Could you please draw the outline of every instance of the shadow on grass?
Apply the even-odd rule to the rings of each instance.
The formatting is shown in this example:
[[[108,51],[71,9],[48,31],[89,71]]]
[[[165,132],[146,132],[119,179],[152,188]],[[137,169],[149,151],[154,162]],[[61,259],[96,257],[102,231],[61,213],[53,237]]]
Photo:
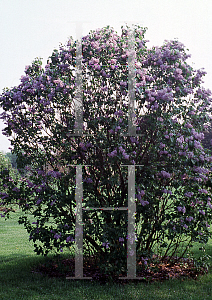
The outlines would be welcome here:
[[[124,299],[168,299],[190,299],[183,296],[179,298],[176,292],[180,293],[182,286],[188,290],[192,287],[197,286],[198,291],[201,287],[201,278],[206,281],[208,279],[204,276],[198,276],[198,280],[192,280],[187,281],[188,277],[184,276],[179,277],[179,279],[172,277],[162,280],[164,285],[161,285],[161,280],[157,281],[142,282],[138,280],[137,282],[121,280],[121,284],[111,284],[107,282],[102,286],[98,280],[66,280],[64,274],[58,272],[65,271],[60,269],[62,261],[66,261],[65,266],[70,267],[68,260],[71,256],[63,253],[59,258],[51,254],[47,257],[19,254],[12,254],[10,255],[0,256],[0,299],[42,299],[46,300],[63,299],[75,299],[79,300],[84,299],[123,299],[123,295],[126,295]],[[172,288],[176,291],[175,297],[168,297],[169,293]],[[72,256],[72,269],[70,274],[74,275],[74,260]],[[208,292],[211,296],[211,292],[209,289],[210,283],[207,283]],[[165,264],[160,268],[165,272]],[[84,270],[86,267],[86,262],[84,259]],[[92,266],[90,275],[94,270],[93,266]],[[107,289],[105,289],[105,284],[107,284]],[[197,297],[191,299],[201,299]],[[137,271],[137,276],[140,274]],[[154,275],[156,278],[156,271]],[[211,272],[209,277],[211,278]],[[123,294],[124,290],[126,294]],[[205,299],[211,299],[202,297]]]

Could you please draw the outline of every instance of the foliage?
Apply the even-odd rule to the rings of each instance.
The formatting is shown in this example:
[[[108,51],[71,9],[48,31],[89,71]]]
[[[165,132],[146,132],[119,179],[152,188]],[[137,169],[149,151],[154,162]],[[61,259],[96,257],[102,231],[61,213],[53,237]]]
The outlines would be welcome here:
[[[9,163],[8,159],[6,159],[6,158],[2,152],[0,152],[0,167],[5,169],[6,167],[6,170],[9,166],[8,167]],[[3,185],[2,180],[0,178],[0,189],[2,193],[4,188]]]
[[[10,160],[12,167],[12,168],[17,169],[17,165],[16,160],[17,159],[16,155],[10,152],[8,152],[4,155]]]
[[[107,27],[100,30],[92,31],[82,39],[83,116],[84,126],[84,135],[73,137],[76,118],[74,114],[73,103],[77,92],[76,55],[76,43],[71,38],[67,44],[54,51],[43,70],[39,57],[25,69],[26,75],[21,77],[21,84],[11,89],[5,89],[0,98],[0,103],[4,111],[2,115],[6,125],[4,132],[9,138],[15,132],[15,136],[11,141],[13,152],[17,157],[17,168],[23,177],[19,182],[11,181],[2,170],[1,178],[8,187],[7,194],[2,196],[5,202],[16,201],[24,211],[31,212],[36,221],[32,223],[24,216],[18,221],[24,224],[34,243],[36,253],[47,255],[50,250],[63,251],[63,247],[70,247],[74,241],[75,219],[75,169],[72,165],[90,165],[83,168],[83,207],[123,207],[128,205],[128,174],[126,164],[143,165],[135,168],[136,188],[136,226],[141,228],[137,233],[136,248],[144,259],[153,253],[168,255],[172,258],[176,255],[182,256],[196,240],[205,245],[210,237],[209,227],[211,222],[211,152],[202,148],[201,141],[204,137],[203,131],[209,121],[211,92],[201,87],[202,77],[207,73],[202,70],[194,70],[186,61],[189,56],[181,43],[176,40],[164,43],[163,46],[147,49],[144,37],[146,29],[135,25],[135,98],[137,106],[135,113],[138,136],[124,136],[128,131],[128,114],[127,93],[131,84],[128,80],[128,59],[132,53],[128,52],[130,28],[122,29],[122,33],[119,37],[112,28]],[[107,212],[83,211],[84,240],[101,260],[101,267],[109,274],[114,273],[119,274],[122,267],[126,270],[127,230],[127,214],[122,211]]]

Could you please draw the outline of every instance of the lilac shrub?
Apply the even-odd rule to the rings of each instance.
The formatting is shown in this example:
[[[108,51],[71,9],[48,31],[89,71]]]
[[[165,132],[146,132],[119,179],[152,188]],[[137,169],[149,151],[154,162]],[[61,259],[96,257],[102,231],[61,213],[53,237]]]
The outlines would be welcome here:
[[[0,104],[4,111],[1,116],[6,125],[3,133],[11,139],[12,148],[17,157],[17,166],[22,177],[18,182],[10,181],[2,169],[1,178],[7,186],[6,197],[2,196],[7,204],[14,202],[35,218],[33,223],[25,216],[20,218],[19,222],[23,223],[34,243],[36,253],[46,255],[53,250],[60,252],[74,243],[75,220],[75,180],[76,169],[70,165],[87,165],[83,169],[83,207],[123,207],[128,205],[128,174],[126,165],[143,165],[135,168],[136,195],[136,226],[140,228],[137,233],[136,250],[147,255],[162,253],[166,256],[182,255],[196,242],[206,244],[210,236],[209,225],[211,221],[211,152],[202,147],[203,132],[210,119],[211,92],[201,86],[204,70],[194,70],[186,61],[189,56],[179,41],[165,41],[161,47],[147,48],[144,36],[146,29],[135,25],[135,99],[137,106],[135,110],[137,136],[124,136],[128,131],[128,59],[130,55],[128,37],[130,28],[123,29],[120,37],[110,26],[92,32],[82,38],[83,117],[84,125],[83,136],[74,136],[75,117],[73,104],[76,93],[76,42],[71,38],[66,45],[54,50],[43,70],[41,60],[37,58],[31,66],[27,66],[18,86],[11,89],[5,89],[0,98]],[[101,264],[105,266],[110,262],[111,270],[120,272],[121,268],[126,268],[127,230],[127,213],[122,211],[83,211],[83,239],[101,260]]]

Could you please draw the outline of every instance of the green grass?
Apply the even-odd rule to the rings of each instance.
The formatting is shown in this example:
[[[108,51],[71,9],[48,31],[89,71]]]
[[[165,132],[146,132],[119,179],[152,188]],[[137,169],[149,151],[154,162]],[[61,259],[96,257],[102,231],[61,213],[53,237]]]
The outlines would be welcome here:
[[[17,223],[20,211],[16,213],[12,214],[12,219],[5,220],[1,217],[0,222],[0,299],[4,300],[9,299],[13,300],[18,299],[26,299],[30,300],[39,299],[45,300],[62,299],[78,299],[76,300],[86,299],[91,300],[108,299],[149,299],[161,300],[172,299],[188,299],[197,300],[212,299],[212,268],[209,269],[209,273],[200,277],[196,280],[171,280],[160,283],[140,283],[136,285],[132,283],[121,287],[117,284],[102,286],[97,283],[86,280],[71,280],[51,278],[37,274],[31,272],[31,268],[44,260],[44,257],[38,256],[33,252],[33,242],[28,240],[28,235],[23,226]],[[212,241],[210,241],[206,249],[208,254],[212,256]],[[196,255],[200,254],[196,244],[194,251]]]

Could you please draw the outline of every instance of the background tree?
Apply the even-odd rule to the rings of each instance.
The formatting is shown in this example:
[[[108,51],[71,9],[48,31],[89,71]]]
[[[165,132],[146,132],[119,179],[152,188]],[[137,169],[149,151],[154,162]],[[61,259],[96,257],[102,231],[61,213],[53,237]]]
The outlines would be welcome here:
[[[1,168],[6,169],[11,168],[11,164],[9,159],[1,152],[0,153],[0,164]],[[2,186],[1,187],[2,189]]]
[[[8,152],[4,155],[10,160],[12,167],[12,168],[17,169],[17,164],[16,159],[17,159],[16,155],[11,153],[12,152]]]
[[[10,173],[12,180],[14,180],[16,171],[14,171],[10,161],[7,156],[0,152],[0,170],[8,171],[9,170],[8,174]],[[5,199],[4,196],[8,194],[5,193],[7,189],[7,185],[3,183],[3,181],[0,177],[0,192],[2,196],[2,198]],[[14,211],[12,207],[8,208],[9,207],[5,207],[6,201],[5,203],[4,200],[0,202],[0,211],[6,212],[10,212],[8,211],[12,210]],[[1,215],[2,217],[2,214]]]

